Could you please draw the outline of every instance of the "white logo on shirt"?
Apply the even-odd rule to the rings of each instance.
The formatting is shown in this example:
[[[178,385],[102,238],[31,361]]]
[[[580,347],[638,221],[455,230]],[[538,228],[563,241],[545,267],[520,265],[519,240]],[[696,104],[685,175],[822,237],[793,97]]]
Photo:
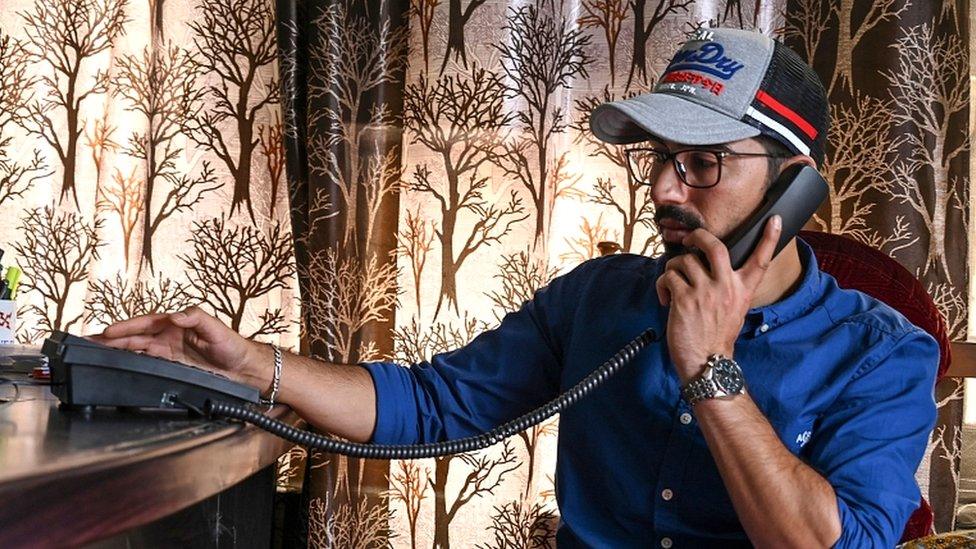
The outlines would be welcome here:
[[[796,439],[796,444],[801,448],[806,445],[809,441],[811,437],[812,433],[809,429],[799,434]]]

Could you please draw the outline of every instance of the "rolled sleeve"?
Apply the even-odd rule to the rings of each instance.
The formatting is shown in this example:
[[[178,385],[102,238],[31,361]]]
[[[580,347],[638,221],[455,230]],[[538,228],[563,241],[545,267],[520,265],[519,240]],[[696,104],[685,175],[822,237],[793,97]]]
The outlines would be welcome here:
[[[376,425],[370,442],[380,444],[407,444],[416,442],[418,437],[416,432],[417,418],[416,408],[407,404],[416,397],[416,387],[408,368],[392,363],[374,362],[361,364],[370,374],[374,384],[376,396]]]
[[[810,444],[809,463],[822,473],[835,490],[843,532],[834,547],[892,547],[897,543],[908,519],[920,503],[920,494],[914,475],[927,447],[928,439],[935,422],[934,384],[939,358],[939,348],[934,339],[923,332],[914,329],[896,340],[878,353],[878,358],[862,366],[823,419]]]
[[[407,367],[387,362],[364,363],[375,384],[377,421],[372,442],[388,444],[411,444],[433,442],[479,434],[540,406],[558,394],[563,348],[577,300],[580,280],[586,270],[585,263],[572,272],[556,279],[539,291],[518,310],[505,316],[497,328],[484,332],[461,349],[436,355],[430,360]]]

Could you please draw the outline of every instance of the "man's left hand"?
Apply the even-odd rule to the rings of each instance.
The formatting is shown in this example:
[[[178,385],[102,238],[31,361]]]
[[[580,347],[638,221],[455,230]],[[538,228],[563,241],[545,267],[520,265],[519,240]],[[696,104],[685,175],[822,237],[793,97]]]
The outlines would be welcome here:
[[[671,360],[675,365],[680,382],[684,384],[702,372],[708,357],[714,353],[733,357],[734,346],[755,293],[771,263],[781,230],[781,219],[775,215],[766,225],[763,235],[753,253],[740,269],[733,271],[725,243],[704,229],[697,229],[683,239],[682,244],[700,249],[709,260],[709,270],[694,253],[684,254],[669,260],[655,285],[661,305],[671,305],[666,331]]]

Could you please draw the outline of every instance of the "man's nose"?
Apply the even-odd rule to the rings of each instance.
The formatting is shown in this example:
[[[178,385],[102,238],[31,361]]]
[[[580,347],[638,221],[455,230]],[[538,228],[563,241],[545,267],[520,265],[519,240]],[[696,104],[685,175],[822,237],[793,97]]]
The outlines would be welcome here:
[[[682,182],[677,172],[677,168],[672,161],[668,161],[661,171],[651,187],[651,197],[653,202],[658,205],[663,204],[681,204],[687,201],[690,188]]]

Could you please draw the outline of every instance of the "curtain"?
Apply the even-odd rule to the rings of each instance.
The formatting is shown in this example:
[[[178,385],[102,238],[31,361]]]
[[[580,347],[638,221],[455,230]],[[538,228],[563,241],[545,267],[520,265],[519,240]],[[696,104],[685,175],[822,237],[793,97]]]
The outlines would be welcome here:
[[[843,0],[758,2],[686,0],[530,0],[510,3],[452,0],[283,0],[13,1],[0,6],[0,244],[4,265],[19,264],[26,274],[18,302],[18,341],[35,344],[56,328],[86,333],[129,316],[199,304],[243,334],[332,361],[397,360],[407,364],[464,344],[561,272],[608,249],[652,255],[660,252],[647,191],[627,181],[620,149],[597,142],[588,132],[588,113],[598,103],[648,90],[679,41],[702,25],[734,25],[781,36],[815,67],[830,90],[834,122],[824,171],[832,185],[831,197],[815,221],[818,228],[855,237],[891,254],[927,284],[957,340],[966,337],[968,284],[968,3]],[[558,517],[553,490],[556,420],[481,453],[416,462],[368,462],[293,450],[284,457],[279,484],[306,494],[310,544],[340,546],[551,546]],[[935,508],[938,531],[951,529],[958,473],[961,387],[951,382],[939,387],[940,418],[918,480]]]
[[[0,6],[0,245],[5,251],[1,264],[21,266],[23,273],[18,299],[18,343],[38,345],[53,329],[79,334],[96,333],[110,323],[141,314],[177,310],[197,304],[246,336],[297,349],[299,338],[299,302],[284,172],[275,7],[271,0],[12,0]]]
[[[299,2],[286,0],[278,2],[286,157],[294,241],[302,300],[302,352],[335,363],[352,363],[389,357],[393,351],[394,311],[398,294],[396,251],[402,147],[403,86],[407,52],[406,5],[384,1],[346,2]],[[313,453],[283,469],[282,477],[305,479],[309,544],[314,546],[365,547],[381,544],[393,535],[388,514],[389,463]]]

